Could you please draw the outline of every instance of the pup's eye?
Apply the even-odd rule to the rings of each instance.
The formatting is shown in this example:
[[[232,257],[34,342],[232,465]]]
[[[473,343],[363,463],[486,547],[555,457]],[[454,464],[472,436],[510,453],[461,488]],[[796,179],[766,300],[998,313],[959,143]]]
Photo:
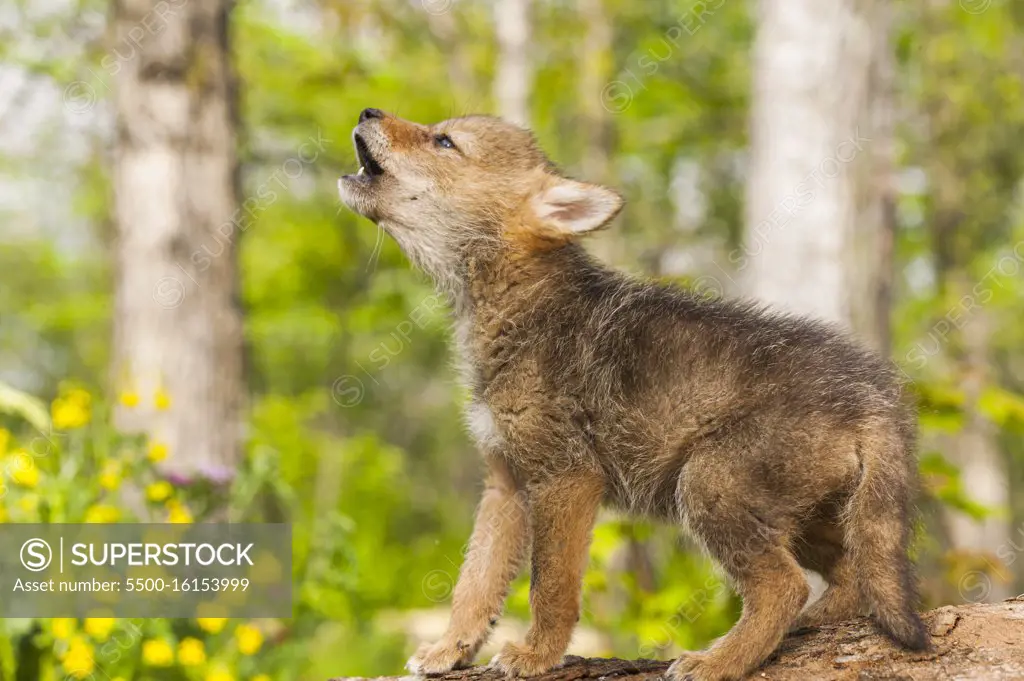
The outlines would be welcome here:
[[[443,148],[450,149],[456,149],[455,144],[449,136],[445,134],[435,135],[435,143],[439,146]]]

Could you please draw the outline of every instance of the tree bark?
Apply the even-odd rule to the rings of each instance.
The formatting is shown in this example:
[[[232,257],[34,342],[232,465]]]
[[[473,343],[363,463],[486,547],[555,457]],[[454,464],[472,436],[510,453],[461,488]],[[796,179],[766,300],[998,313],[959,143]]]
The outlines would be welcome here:
[[[924,618],[932,636],[933,650],[925,653],[910,653],[899,648],[878,632],[870,619],[861,618],[837,625],[796,632],[784,640],[776,654],[748,678],[776,681],[861,681],[865,679],[895,679],[939,681],[949,679],[986,679],[994,681],[1024,678],[1024,596],[1001,603],[946,606],[926,614]],[[654,681],[661,678],[671,662],[650,660],[588,659],[569,656],[565,665],[546,674],[532,678],[536,681],[570,681],[611,678],[627,681]],[[502,681],[503,674],[481,666],[452,672],[434,678],[446,681]],[[331,681],[355,681],[358,677],[338,677]],[[379,679],[398,679],[404,677],[375,677]]]
[[[243,394],[241,314],[236,296],[235,248],[239,229],[235,94],[230,62],[228,22],[232,1],[179,2],[120,0],[114,4],[115,45],[105,68],[115,69],[117,134],[114,182],[117,241],[114,383],[118,393],[132,395],[116,409],[117,426],[129,432],[141,432],[168,448],[167,470],[182,476],[222,480],[231,476],[239,454],[241,405]]]
[[[759,5],[759,25],[754,51],[754,87],[751,138],[751,158],[746,205],[747,239],[738,267],[750,293],[781,307],[854,327],[873,347],[888,350],[888,290],[892,260],[891,103],[889,97],[890,49],[886,3],[879,0],[762,0]]]

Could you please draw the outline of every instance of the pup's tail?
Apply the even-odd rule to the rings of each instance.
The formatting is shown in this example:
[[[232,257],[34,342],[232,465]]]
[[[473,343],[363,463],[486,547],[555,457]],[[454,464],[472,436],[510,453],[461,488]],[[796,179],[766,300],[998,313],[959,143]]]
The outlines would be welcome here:
[[[911,426],[900,426],[890,422],[865,430],[861,442],[863,473],[858,486],[848,502],[845,520],[846,541],[858,576],[861,594],[870,606],[879,625],[894,640],[911,650],[924,650],[930,647],[930,637],[916,610],[918,600],[914,570],[907,553],[911,530],[910,519],[916,476],[916,463],[913,453],[913,430]]]

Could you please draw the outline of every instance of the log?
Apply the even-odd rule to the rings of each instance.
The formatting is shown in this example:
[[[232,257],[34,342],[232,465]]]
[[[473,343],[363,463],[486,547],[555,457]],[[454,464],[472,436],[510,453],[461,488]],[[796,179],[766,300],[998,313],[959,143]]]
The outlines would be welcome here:
[[[876,679],[925,681],[953,679],[1024,680],[1024,599],[1023,595],[1000,603],[947,606],[928,612],[923,616],[932,636],[933,650],[923,653],[911,653],[901,649],[881,634],[869,618],[860,618],[836,625],[794,632],[784,640],[776,654],[748,678],[775,681],[867,681]],[[567,656],[563,665],[534,679],[538,681],[580,681],[590,679],[614,679],[618,681],[655,681],[665,672],[671,661],[586,658]],[[503,675],[482,665],[432,677],[436,681],[501,681]],[[362,677],[336,677],[330,681],[362,681]],[[375,677],[380,680],[410,677]]]

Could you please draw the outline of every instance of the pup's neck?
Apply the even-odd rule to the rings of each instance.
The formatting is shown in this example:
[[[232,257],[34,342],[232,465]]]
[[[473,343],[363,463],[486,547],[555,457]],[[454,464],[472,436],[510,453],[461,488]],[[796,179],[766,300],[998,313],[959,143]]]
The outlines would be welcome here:
[[[546,315],[551,306],[568,305],[580,300],[579,292],[595,279],[614,275],[575,243],[565,243],[547,250],[525,252],[505,248],[502,253],[467,259],[464,285],[461,292],[453,297],[456,347],[462,367],[463,380],[472,388],[486,384],[495,370],[514,354],[522,349],[522,333],[535,339],[540,335],[535,322]]]
[[[494,315],[509,318],[523,311],[533,311],[552,298],[568,295],[586,280],[595,276],[608,275],[610,271],[595,260],[578,243],[568,242],[546,250],[526,251],[507,248],[498,253],[477,258],[472,256],[467,259],[465,289],[466,311],[477,316]]]

